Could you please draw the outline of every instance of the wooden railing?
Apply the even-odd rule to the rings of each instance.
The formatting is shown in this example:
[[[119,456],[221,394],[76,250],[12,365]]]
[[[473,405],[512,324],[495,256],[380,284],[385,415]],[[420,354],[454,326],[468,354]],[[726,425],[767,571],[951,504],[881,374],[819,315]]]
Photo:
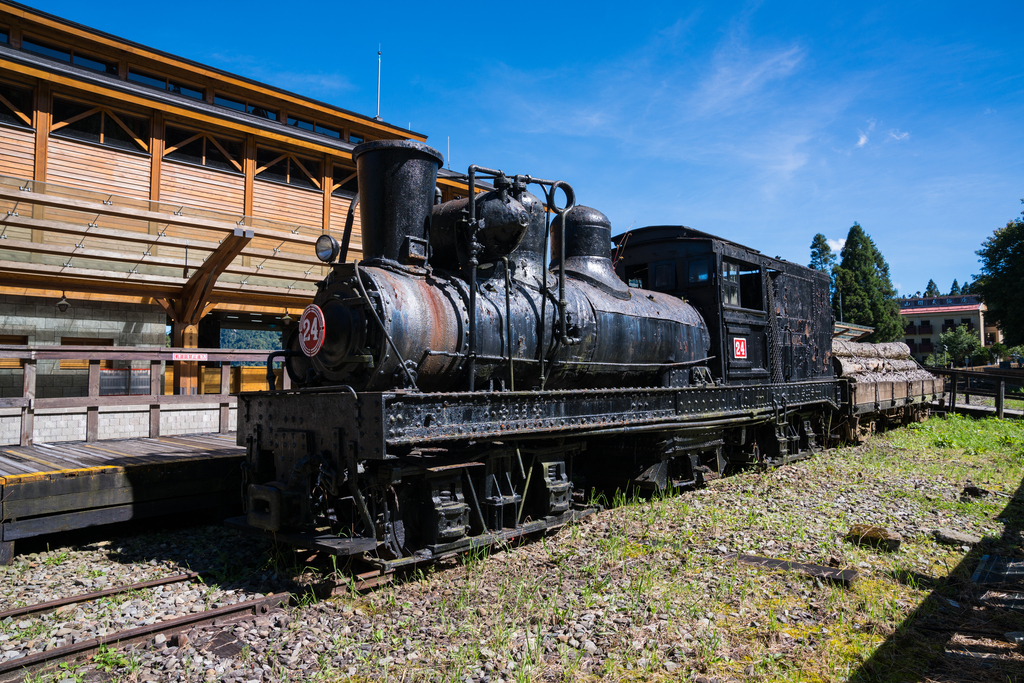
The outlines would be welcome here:
[[[928,372],[945,377],[946,390],[950,395],[948,411],[954,412],[958,395],[967,397],[968,401],[971,395],[995,398],[996,417],[1001,418],[1005,416],[1005,399],[1008,394],[1011,398],[1024,400],[1024,378],[1020,374],[928,367]]]
[[[160,435],[160,406],[218,403],[220,408],[219,431],[224,434],[228,431],[229,409],[237,400],[230,392],[231,361],[265,362],[271,351],[156,347],[148,348],[128,347],[88,346],[73,347],[0,345],[0,358],[20,359],[23,372],[23,389],[21,398],[0,398],[0,408],[21,408],[21,445],[31,445],[33,440],[35,411],[50,409],[86,408],[86,441],[96,441],[98,436],[99,407],[149,405],[149,437],[154,438]],[[37,361],[63,359],[88,360],[88,395],[73,397],[37,398]],[[163,394],[161,364],[182,361],[220,362],[220,392],[213,394],[167,395]],[[100,395],[100,373],[102,361],[150,362],[150,394],[132,395]],[[280,372],[281,388],[291,388],[287,372]]]

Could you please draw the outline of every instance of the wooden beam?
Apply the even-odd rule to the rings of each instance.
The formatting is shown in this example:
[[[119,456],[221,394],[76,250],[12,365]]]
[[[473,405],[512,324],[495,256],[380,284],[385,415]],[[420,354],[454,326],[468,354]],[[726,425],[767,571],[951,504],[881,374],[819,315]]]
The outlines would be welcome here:
[[[321,166],[322,175],[321,186],[323,193],[322,230],[326,232],[330,230],[331,206],[331,199],[333,176],[333,163],[331,155],[325,154],[322,159]]]
[[[181,269],[184,265],[184,258],[161,257],[130,252],[84,248],[69,251],[69,246],[65,244],[43,243],[12,239],[5,239],[0,244],[0,249],[35,254],[113,263],[130,263],[136,265]],[[232,263],[227,265],[224,272],[233,274],[255,276],[270,279],[316,282],[322,279],[322,275],[290,272],[269,269],[264,266],[239,266]],[[216,248],[212,248],[211,254],[216,252]],[[91,264],[96,268],[102,264]],[[125,275],[129,273],[114,270]]]
[[[51,133],[71,124],[75,123],[94,114],[102,112],[105,108],[98,106],[94,107],[65,120],[52,123],[50,130]]]
[[[146,152],[150,152],[148,143],[142,139],[118,117],[114,111],[108,108],[104,108],[104,113],[113,119],[118,126],[127,134]]]
[[[32,126],[32,118],[23,112],[15,106],[0,93],[0,103],[4,104],[7,107],[26,125],[30,127]]]
[[[253,216],[253,208],[256,168],[256,137],[252,134],[248,134],[245,139],[243,164],[245,177],[244,186],[244,204],[243,211],[245,216]]]
[[[91,200],[74,199],[41,193],[34,193],[29,197],[16,188],[0,185],[0,198],[20,202],[31,202],[32,204],[78,211],[90,214],[122,217],[185,227],[215,230],[232,234],[237,224],[219,220],[154,211],[126,206],[109,205]],[[319,234],[304,236],[291,231],[269,228],[260,228],[261,237],[270,238],[303,245],[314,245]]]
[[[165,137],[165,125],[163,113],[158,110],[154,112],[151,124],[150,148],[151,154],[150,197],[151,201],[159,201],[162,171],[162,160],[164,155]]]
[[[52,99],[49,82],[41,81],[38,85],[36,91],[34,119],[35,117],[35,140],[34,181],[46,182],[48,142],[52,119]]]
[[[242,166],[238,161],[234,159],[216,139],[209,135],[205,135],[206,139],[213,144],[236,169],[241,172],[243,171]]]
[[[50,282],[52,286],[60,286],[62,290],[73,290],[77,288],[81,291],[108,292],[113,294],[134,293],[139,296],[179,298],[182,290],[181,279],[161,276],[137,275],[130,279],[122,272],[0,260],[0,285],[10,282],[17,286],[19,281],[26,283]],[[245,301],[244,295],[266,294],[283,301],[282,305],[293,305],[294,298],[312,298],[316,288],[292,289],[242,283],[218,283],[218,288],[211,297],[210,301]],[[287,295],[295,291],[295,297]]]
[[[164,154],[169,154],[201,138],[205,137],[205,133],[196,133],[190,137],[172,146],[165,149]]]
[[[34,434],[34,410],[33,403],[36,398],[36,362],[33,358],[23,362],[23,387],[22,398],[28,403],[21,407],[21,425],[20,446],[33,446]]]
[[[0,225],[5,224],[29,228],[35,231],[74,235],[78,237],[116,241],[120,243],[132,243],[146,245],[153,250],[157,246],[184,248],[186,240],[190,250],[195,249],[211,252],[218,248],[219,242],[194,240],[163,235],[108,228],[91,227],[57,221],[32,219],[20,216],[4,216],[0,213]],[[281,250],[283,243],[279,243],[278,250],[248,247],[242,253],[248,256],[287,263],[293,263],[309,266],[313,259],[301,255]]]
[[[189,325],[198,325],[211,292],[220,276],[232,261],[252,239],[254,231],[237,228],[232,236],[227,237],[221,245],[190,278],[183,288],[179,306],[176,307],[179,320]]]

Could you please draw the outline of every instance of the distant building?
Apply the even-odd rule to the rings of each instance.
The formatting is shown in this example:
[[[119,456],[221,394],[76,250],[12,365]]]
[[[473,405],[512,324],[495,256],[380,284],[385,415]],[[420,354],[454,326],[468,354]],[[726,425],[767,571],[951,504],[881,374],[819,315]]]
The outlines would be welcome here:
[[[979,342],[986,347],[1002,341],[1002,334],[996,326],[987,322],[985,318],[986,308],[978,295],[957,295],[955,296],[921,297],[900,299],[901,314],[905,327],[905,340],[915,358],[921,362],[926,355],[937,354],[941,360],[942,349],[939,345],[939,334],[963,325],[978,336]]]

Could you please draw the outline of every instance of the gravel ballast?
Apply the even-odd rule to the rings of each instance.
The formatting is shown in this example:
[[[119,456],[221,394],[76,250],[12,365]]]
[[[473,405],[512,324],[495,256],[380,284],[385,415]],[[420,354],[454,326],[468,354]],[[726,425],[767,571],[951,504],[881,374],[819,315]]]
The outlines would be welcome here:
[[[859,447],[826,451],[806,461],[765,472],[748,471],[672,497],[650,500],[619,498],[616,506],[552,535],[487,554],[476,553],[407,574],[376,590],[317,600],[300,587],[331,578],[335,565],[212,525],[126,535],[17,556],[12,566],[0,569],[0,610],[196,570],[203,579],[152,588],[0,623],[0,661],[278,591],[295,589],[298,606],[186,633],[184,638],[157,638],[130,651],[112,650],[48,677],[52,680],[200,681],[355,680],[515,681],[528,680],[845,680],[856,675],[875,681],[904,671],[919,680],[942,680],[957,639],[928,630],[936,619],[956,621],[985,601],[968,579],[982,553],[1021,558],[1020,513],[1011,501],[1024,473],[1024,427],[993,421],[974,423],[958,418],[890,432]],[[729,556],[736,552],[859,571],[851,589],[800,574],[739,564]],[[854,524],[879,526],[903,537],[897,552],[849,543],[844,537]],[[1022,631],[1019,615],[986,614],[994,631]],[[968,481],[993,493],[981,499],[962,496]],[[935,539],[939,537],[975,537],[978,544],[948,545]],[[1021,668],[1024,660],[1010,647],[1005,662]]]

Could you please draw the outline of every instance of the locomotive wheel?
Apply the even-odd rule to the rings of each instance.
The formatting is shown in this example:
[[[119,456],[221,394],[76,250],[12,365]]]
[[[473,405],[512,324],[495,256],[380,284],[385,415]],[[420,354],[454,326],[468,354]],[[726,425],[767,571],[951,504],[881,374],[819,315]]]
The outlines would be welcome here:
[[[406,535],[405,524],[401,517],[397,494],[393,487],[383,488],[375,487],[372,494],[374,498],[374,506],[376,510],[376,522],[375,535],[379,543],[378,548],[378,554],[385,559],[392,560],[401,558],[406,544]]]

